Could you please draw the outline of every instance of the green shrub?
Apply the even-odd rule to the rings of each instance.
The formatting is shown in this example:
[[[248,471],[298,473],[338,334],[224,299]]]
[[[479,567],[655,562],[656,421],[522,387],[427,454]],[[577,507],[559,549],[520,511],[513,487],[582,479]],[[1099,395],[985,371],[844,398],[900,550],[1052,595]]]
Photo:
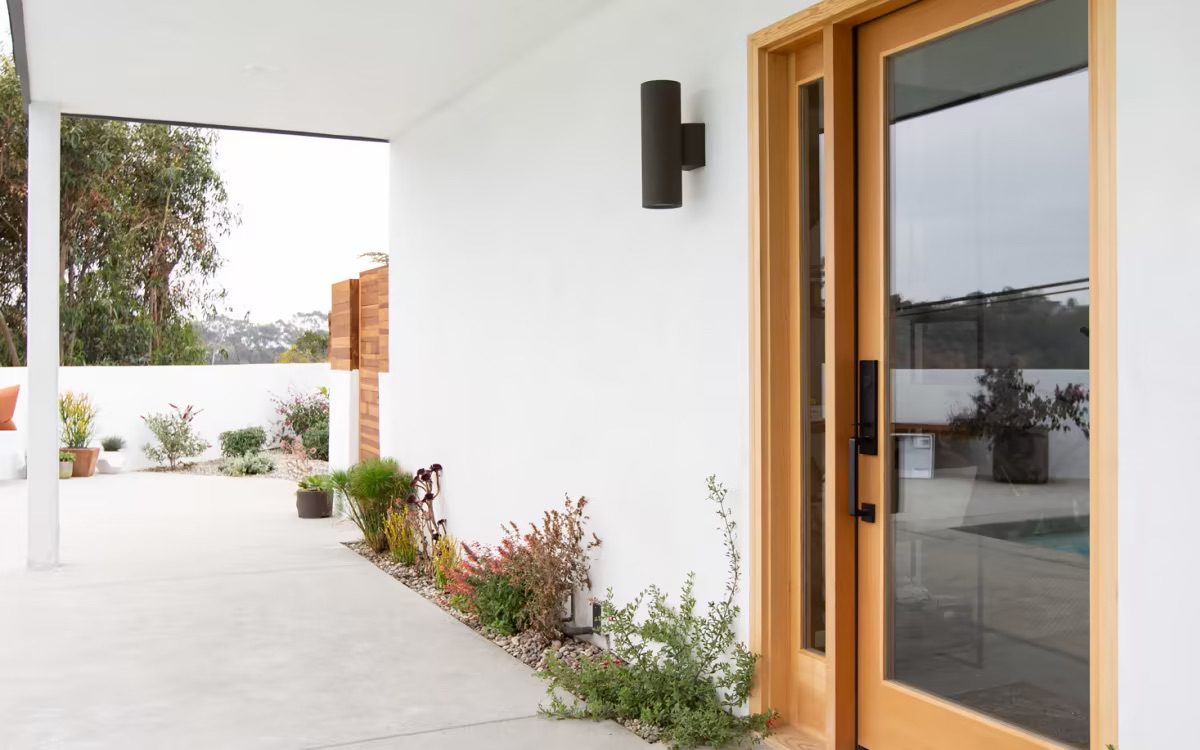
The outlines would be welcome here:
[[[344,474],[334,472],[335,485],[345,496],[351,519],[362,532],[364,540],[373,551],[382,552],[387,549],[386,525],[389,510],[396,499],[408,497],[413,485],[413,476],[401,469],[395,460],[376,458],[357,464]]]
[[[327,419],[311,426],[302,434],[302,444],[307,454],[310,458],[328,461],[329,457],[329,424]]]
[[[74,454],[66,451],[60,451],[59,456],[59,462],[74,462]]]
[[[266,440],[266,435],[263,427],[248,427],[240,429],[227,431],[219,433],[222,456],[229,458],[241,457],[249,453],[258,453],[264,447]]]
[[[109,436],[102,439],[101,442],[102,449],[107,452],[115,452],[120,451],[126,446],[126,441],[121,436]]]
[[[474,583],[474,610],[483,626],[501,635],[511,636],[525,629],[529,622],[526,606],[528,597],[525,591],[515,584],[511,576],[503,573],[484,573]]]
[[[159,444],[146,444],[143,449],[148,458],[160,464],[166,462],[172,470],[176,469],[181,459],[198,456],[209,447],[209,443],[196,435],[191,424],[200,411],[189,405],[182,409],[169,403],[173,413],[156,413],[141,417]]]
[[[87,448],[94,435],[97,410],[86,394],[78,394],[68,390],[59,397],[61,439],[65,447],[78,449]]]
[[[481,545],[462,546],[464,556],[457,564],[445,570],[445,588],[452,606],[462,611],[475,614],[486,628],[503,635],[512,635],[529,627],[528,594],[507,570],[506,549],[502,547],[499,554]]]
[[[745,702],[751,690],[756,657],[737,639],[734,627],[740,611],[735,603],[741,569],[734,531],[736,526],[725,504],[725,486],[708,477],[709,498],[716,503],[723,528],[723,538],[729,569],[725,599],[709,603],[706,612],[698,612],[694,589],[695,574],[688,575],[675,606],[657,586],[649,586],[626,605],[615,604],[611,588],[602,604],[603,627],[610,654],[581,659],[576,668],[551,655],[542,677],[548,681],[549,705],[541,707],[544,713],[561,718],[634,719],[659,728],[662,738],[674,747],[719,746],[752,742],[755,735],[767,733],[776,716],[773,710],[741,717],[732,713]],[[564,701],[559,690],[576,696],[570,704]],[[644,618],[638,618],[644,604]]]
[[[228,476],[243,476],[267,474],[275,470],[275,463],[270,457],[257,453],[250,452],[242,455],[227,459],[222,463],[221,471]]]

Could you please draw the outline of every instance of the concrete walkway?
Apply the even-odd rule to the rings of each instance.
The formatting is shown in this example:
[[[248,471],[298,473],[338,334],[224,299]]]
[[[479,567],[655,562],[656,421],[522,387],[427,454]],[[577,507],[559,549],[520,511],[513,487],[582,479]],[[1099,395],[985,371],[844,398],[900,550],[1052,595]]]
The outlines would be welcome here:
[[[535,748],[646,748],[646,744],[613,723],[557,722],[535,717],[545,687],[530,670],[340,544],[354,530],[328,521],[299,521],[294,514],[293,485],[283,480],[146,474],[71,479],[62,484],[62,568],[35,574],[19,568],[24,554],[24,482],[0,483],[0,686],[0,748],[488,748],[492,750]]]

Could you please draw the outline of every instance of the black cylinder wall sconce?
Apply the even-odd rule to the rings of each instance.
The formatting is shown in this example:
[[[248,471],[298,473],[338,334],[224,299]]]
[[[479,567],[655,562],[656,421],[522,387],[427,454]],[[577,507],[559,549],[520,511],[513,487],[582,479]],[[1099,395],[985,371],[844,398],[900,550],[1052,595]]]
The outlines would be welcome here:
[[[681,123],[681,90],[679,82],[668,80],[654,80],[641,83],[642,192],[642,204],[644,208],[677,208],[682,206],[682,171],[689,171],[705,165],[705,125],[701,123]]]

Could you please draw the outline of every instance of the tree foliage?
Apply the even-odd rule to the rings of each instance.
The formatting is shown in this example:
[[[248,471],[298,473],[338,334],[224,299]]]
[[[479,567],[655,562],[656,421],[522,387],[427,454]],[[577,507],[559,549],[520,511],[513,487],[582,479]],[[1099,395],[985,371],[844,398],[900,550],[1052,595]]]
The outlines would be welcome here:
[[[327,331],[310,330],[300,334],[290,348],[280,355],[278,361],[282,363],[312,363],[328,361],[328,353],[329,339]]]
[[[61,307],[61,353],[63,364],[194,364],[207,362],[207,353],[191,318],[212,314],[223,293],[210,283],[222,260],[215,244],[236,221],[214,161],[215,132],[200,129],[69,117],[63,119],[61,138],[61,221],[59,251]],[[25,350],[27,122],[12,58],[0,57],[0,362],[13,365],[23,360]]]

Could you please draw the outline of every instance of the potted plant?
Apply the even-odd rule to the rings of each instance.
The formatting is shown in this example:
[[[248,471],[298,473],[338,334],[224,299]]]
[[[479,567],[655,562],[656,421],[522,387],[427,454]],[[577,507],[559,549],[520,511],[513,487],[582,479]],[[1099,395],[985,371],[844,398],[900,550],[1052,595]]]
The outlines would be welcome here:
[[[329,475],[308,475],[299,481],[296,496],[296,507],[299,518],[305,519],[330,517],[332,513],[331,481]]]
[[[1053,395],[1039,395],[1034,384],[1026,382],[1022,370],[1010,367],[998,368],[987,367],[976,379],[982,389],[971,397],[972,406],[949,415],[949,426],[955,431],[986,440],[993,457],[993,480],[1015,483],[1046,483],[1049,478],[1049,432],[1069,430],[1072,424],[1089,437],[1088,404],[1089,397],[1087,389],[1077,383],[1054,388]]]
[[[87,395],[67,391],[59,398],[61,435],[66,450],[74,454],[74,462],[73,477],[88,477],[94,474],[100,449],[88,446],[94,435],[97,410]]]
[[[59,478],[63,479],[72,478],[74,467],[74,454],[65,450],[61,450],[59,457]]]
[[[98,465],[100,472],[106,474],[117,474],[124,470],[125,456],[123,452],[126,442],[121,436],[108,436],[101,440],[102,453]]]

